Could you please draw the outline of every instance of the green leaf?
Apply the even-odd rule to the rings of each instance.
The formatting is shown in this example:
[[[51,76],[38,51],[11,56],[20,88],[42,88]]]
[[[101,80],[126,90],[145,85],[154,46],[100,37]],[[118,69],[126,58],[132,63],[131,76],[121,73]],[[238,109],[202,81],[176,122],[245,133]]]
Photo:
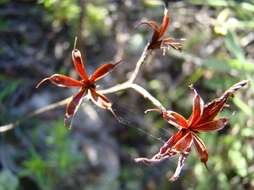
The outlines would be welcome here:
[[[239,98],[237,97],[236,96],[233,100],[234,103],[246,114],[250,116],[253,116],[253,112],[251,108],[252,107],[250,107],[244,102]]]
[[[240,60],[235,59],[231,59],[227,61],[230,66],[235,69],[240,70],[247,72],[254,72],[254,63],[245,62],[244,64],[239,61]]]
[[[225,39],[225,43],[226,47],[231,54],[236,58],[243,63],[245,62],[245,58],[243,49],[241,48],[239,44],[235,33],[230,31],[229,31],[226,36]]]
[[[241,177],[245,177],[246,176],[248,172],[247,171],[247,163],[245,159],[239,150],[229,150],[229,157],[231,161],[233,166],[235,167],[236,171]]]
[[[254,12],[254,7],[253,3],[249,2],[243,2],[231,0],[189,0],[189,2],[195,5],[208,5],[212,7],[231,7],[239,9],[243,11],[247,11]]]
[[[200,5],[206,5],[218,7],[224,6],[222,7],[228,6],[228,2],[224,0],[190,0],[189,2],[193,4]]]
[[[3,101],[9,96],[13,93],[15,92],[15,91],[21,83],[23,81],[19,80],[14,81],[14,80],[9,82],[9,81],[6,80],[8,79],[3,79],[5,80],[4,83],[5,81],[4,87],[0,92],[0,101]]]
[[[213,58],[209,59],[208,59],[203,62],[203,66],[204,66],[209,69],[220,72],[230,72],[232,69],[229,64],[228,64],[226,60],[219,59]]]
[[[160,0],[145,0],[144,3],[147,7],[155,7],[163,5],[163,2]]]
[[[238,72],[243,75],[247,73],[253,73],[254,71],[254,63],[247,62],[243,62],[238,59],[223,59],[212,58],[205,60],[203,63],[203,67],[218,72],[230,73],[233,72]]]

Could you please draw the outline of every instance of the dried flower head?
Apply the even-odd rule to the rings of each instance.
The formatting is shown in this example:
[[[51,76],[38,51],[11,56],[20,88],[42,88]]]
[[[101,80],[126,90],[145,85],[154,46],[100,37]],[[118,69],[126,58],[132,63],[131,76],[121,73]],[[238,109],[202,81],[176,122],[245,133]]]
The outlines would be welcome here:
[[[185,160],[189,153],[193,143],[202,163],[207,167],[208,156],[208,152],[206,147],[203,141],[198,137],[198,133],[205,132],[217,131],[222,129],[228,122],[228,118],[215,118],[219,112],[223,109],[229,97],[233,95],[236,91],[246,85],[249,82],[245,80],[234,85],[230,88],[220,97],[206,104],[205,105],[203,101],[195,89],[191,87],[195,95],[193,99],[193,104],[192,113],[188,119],[176,112],[172,111],[161,111],[157,109],[152,109],[147,111],[159,111],[164,119],[170,124],[174,126],[180,130],[170,137],[168,141],[161,147],[159,152],[154,156],[150,159],[146,158],[139,158],[135,159],[136,162],[155,163],[171,157],[177,154],[180,154],[177,168],[174,174],[171,178],[172,181],[176,180],[179,176]]]
[[[149,44],[148,49],[152,49],[151,50],[160,48],[164,50],[169,48],[170,47],[171,47],[177,50],[181,50],[182,48],[182,41],[180,40],[176,40],[169,37],[164,37],[169,27],[170,23],[169,12],[167,8],[165,8],[164,12],[164,16],[161,24],[159,25],[157,22],[152,20],[148,21],[144,21],[139,24],[139,25],[143,25],[143,24],[147,25],[151,27],[153,31],[153,34]]]
[[[73,117],[82,101],[82,99],[86,94],[90,100],[91,99],[94,104],[101,108],[109,110],[115,115],[112,109],[112,104],[107,97],[100,93],[96,89],[96,85],[95,83],[106,75],[118,65],[121,61],[117,62],[113,64],[104,64],[97,68],[93,74],[89,76],[88,75],[84,66],[84,63],[80,52],[78,49],[74,48],[72,52],[72,60],[76,71],[81,79],[79,80],[74,79],[68,76],[63,75],[59,74],[53,74],[52,76],[45,78],[38,83],[36,87],[37,88],[43,83],[48,80],[55,85],[60,87],[79,88],[79,92],[73,95],[69,103],[67,104],[64,122],[66,126],[71,126],[71,122]]]

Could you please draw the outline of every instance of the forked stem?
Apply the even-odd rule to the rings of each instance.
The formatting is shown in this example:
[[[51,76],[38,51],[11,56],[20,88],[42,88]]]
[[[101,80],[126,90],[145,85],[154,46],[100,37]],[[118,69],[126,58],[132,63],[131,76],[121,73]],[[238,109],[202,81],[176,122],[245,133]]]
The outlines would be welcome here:
[[[145,47],[143,51],[141,56],[137,62],[133,72],[132,73],[130,78],[125,82],[116,85],[107,89],[97,91],[103,94],[108,94],[113,93],[131,88],[140,94],[145,98],[146,98],[151,101],[151,103],[158,107],[158,110],[166,110],[164,106],[154,97],[145,89],[139,85],[134,83],[135,80],[139,72],[141,67],[144,63],[150,51],[149,49],[148,51],[149,42]],[[68,98],[55,103],[54,103],[42,108],[36,110],[21,119],[20,119],[15,122],[6,125],[0,126],[0,133],[5,132],[14,128],[19,124],[25,120],[32,117],[40,114],[44,112],[52,110],[56,108],[67,104],[70,100],[70,98]],[[37,88],[43,83],[50,78],[46,78],[38,83],[35,88]],[[77,38],[76,36],[74,42],[74,47],[72,48],[76,49],[77,43]],[[113,110],[110,110],[115,117],[117,118],[117,117]],[[122,61],[120,61],[116,64],[118,64]]]

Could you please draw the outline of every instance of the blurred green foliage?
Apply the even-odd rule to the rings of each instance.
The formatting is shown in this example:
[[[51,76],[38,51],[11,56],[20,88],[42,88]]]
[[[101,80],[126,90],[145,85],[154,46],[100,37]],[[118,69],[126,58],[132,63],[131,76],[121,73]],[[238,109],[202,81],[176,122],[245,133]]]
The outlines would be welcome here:
[[[48,126],[44,124],[37,128],[32,131],[32,142],[36,145],[40,145],[44,146],[44,150],[43,154],[37,151],[35,146],[29,150],[29,154],[28,159],[23,162],[24,169],[19,175],[20,177],[29,176],[33,176],[40,188],[46,190],[57,189],[58,186],[61,186],[62,181],[68,179],[73,173],[84,159],[84,156],[78,151],[77,142],[73,139],[70,138],[69,131],[64,128],[63,125],[62,119]],[[45,141],[41,141],[41,132],[40,127],[45,129]]]
[[[13,79],[10,80],[9,78],[3,75],[0,75],[0,79],[2,83],[0,84],[2,85],[1,89],[2,89],[0,93],[0,101],[2,102],[6,100],[10,95],[14,93],[17,88],[22,84],[22,81],[21,80]]]
[[[100,32],[104,33],[109,29],[106,24],[106,18],[108,18],[108,11],[105,6],[97,6],[91,3],[87,3],[86,8],[86,19],[85,26],[86,26],[88,31],[95,32]]]
[[[50,16],[50,19],[56,22],[62,22],[66,21],[69,22],[73,22],[78,18],[79,18],[80,7],[78,5],[76,0],[40,0],[39,3],[43,4],[46,9],[49,13],[48,16]]]

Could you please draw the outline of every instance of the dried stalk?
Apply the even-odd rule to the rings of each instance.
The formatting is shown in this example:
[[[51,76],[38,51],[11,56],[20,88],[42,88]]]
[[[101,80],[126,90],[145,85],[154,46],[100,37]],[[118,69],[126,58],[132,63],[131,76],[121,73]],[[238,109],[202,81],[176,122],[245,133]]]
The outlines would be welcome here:
[[[24,117],[12,123],[7,124],[2,126],[0,126],[0,133],[2,133],[10,130],[14,128],[21,123],[26,120],[30,118],[43,113],[57,108],[65,105],[70,101],[71,97],[69,97],[67,98],[62,100],[51,104],[44,107],[38,109],[30,113]]]
[[[136,79],[141,67],[144,63],[150,52],[152,51],[148,50],[149,42],[145,47],[143,51],[141,56],[137,62],[134,70],[131,75],[131,76],[127,81],[104,90],[99,90],[100,93],[105,94],[109,94],[117,92],[123,90],[130,89],[130,88],[134,90],[140,94],[145,98],[147,99],[158,108],[162,110],[166,110],[164,106],[153,96],[145,89],[139,85],[134,83],[135,79]],[[30,113],[26,116],[19,120],[15,122],[1,126],[0,127],[0,133],[5,132],[14,128],[18,125],[23,121],[34,116],[44,113],[44,112],[52,110],[61,106],[62,106],[66,105],[69,101],[71,97],[65,99],[55,103],[46,106],[38,109]]]

